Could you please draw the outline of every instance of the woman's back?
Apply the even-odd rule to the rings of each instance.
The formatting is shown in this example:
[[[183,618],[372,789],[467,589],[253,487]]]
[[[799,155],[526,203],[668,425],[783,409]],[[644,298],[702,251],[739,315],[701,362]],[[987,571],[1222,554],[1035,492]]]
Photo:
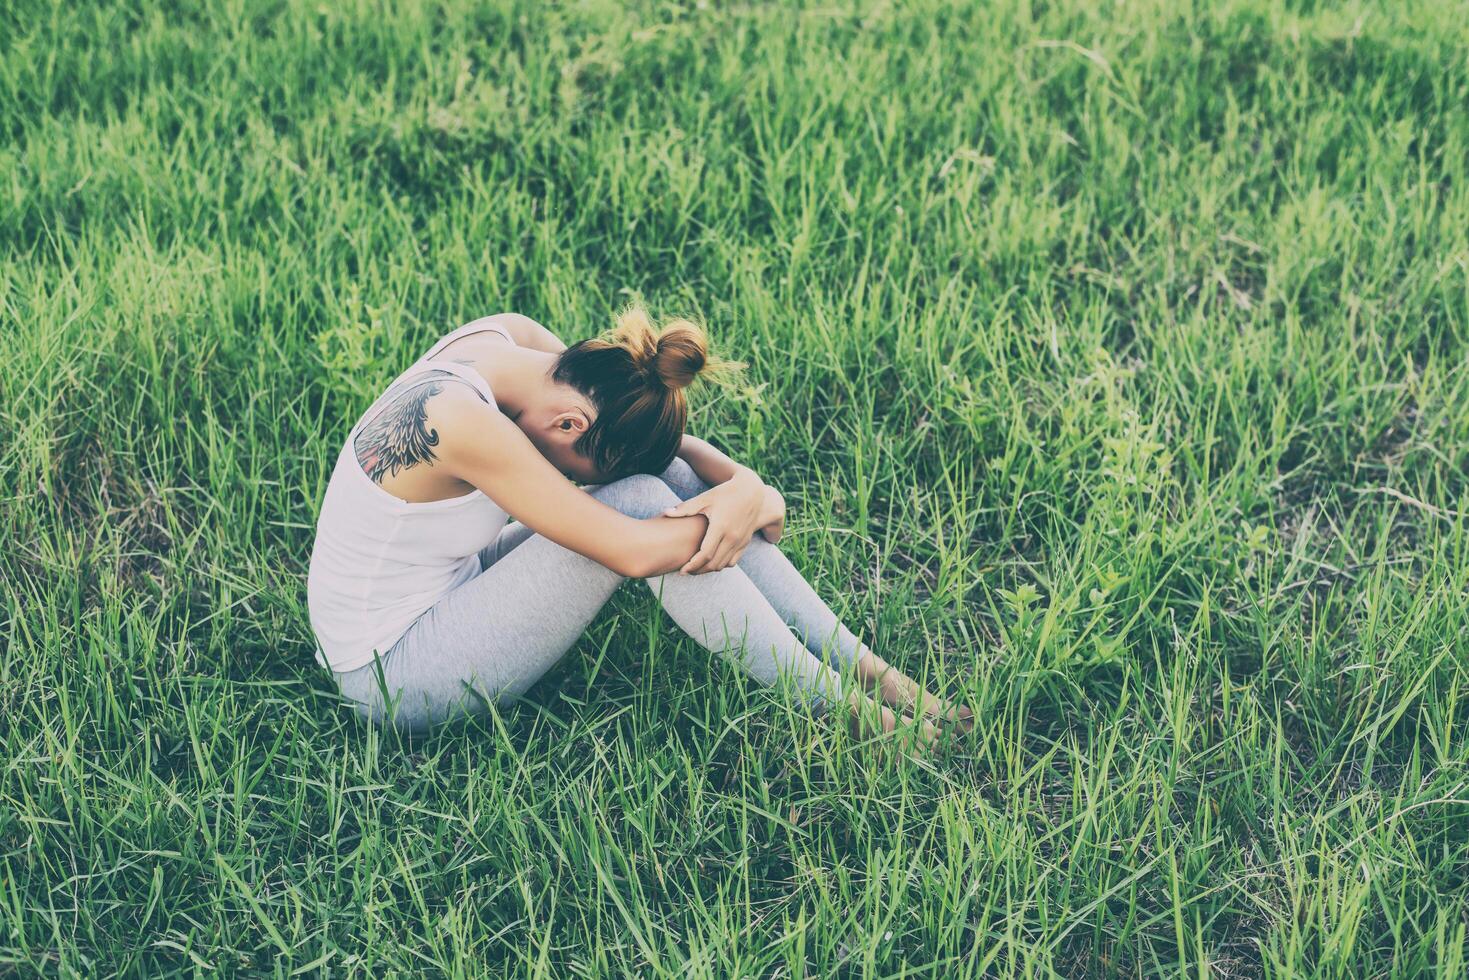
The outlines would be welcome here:
[[[472,332],[491,330],[510,338],[500,327],[470,324],[445,336],[412,366],[397,377],[354,426],[336,460],[319,516],[308,578],[308,605],[311,623],[319,645],[318,661],[339,674],[372,662],[374,652],[385,652],[425,609],[480,572],[478,555],[506,525],[507,513],[479,490],[447,499],[421,503],[403,501],[377,482],[413,451],[413,441],[423,439],[420,421],[423,403],[448,384],[467,384],[493,406],[495,397],[483,377],[463,364],[434,360],[448,345]]]

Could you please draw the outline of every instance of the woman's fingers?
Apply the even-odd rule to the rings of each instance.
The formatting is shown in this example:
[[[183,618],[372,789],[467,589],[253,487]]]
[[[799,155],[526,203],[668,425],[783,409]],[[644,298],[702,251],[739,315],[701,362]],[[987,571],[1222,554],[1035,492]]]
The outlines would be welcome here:
[[[680,569],[680,574],[699,574],[707,565],[714,553],[707,543]]]
[[[723,530],[711,525],[702,541],[700,549],[680,570],[682,574],[700,574],[704,572],[716,570],[720,567],[714,561],[725,546],[726,536]]]
[[[719,549],[709,564],[709,570],[721,570],[729,567],[734,564],[734,554],[738,549],[738,543],[735,539],[726,537],[722,542]]]
[[[704,574],[725,569],[734,565],[738,559],[738,553],[736,547],[729,544],[727,540],[722,540],[712,551],[706,552],[703,548],[685,567],[687,574]]]
[[[723,527],[716,528],[712,523],[699,550],[679,571],[684,574],[701,574],[721,570],[738,564],[749,544],[749,540]]]
[[[682,502],[665,510],[663,516],[672,518],[693,516],[701,512],[703,506],[696,497]]]
[[[738,566],[748,546],[749,542],[737,536],[729,539],[727,546],[723,547],[708,563],[707,571],[714,571]]]

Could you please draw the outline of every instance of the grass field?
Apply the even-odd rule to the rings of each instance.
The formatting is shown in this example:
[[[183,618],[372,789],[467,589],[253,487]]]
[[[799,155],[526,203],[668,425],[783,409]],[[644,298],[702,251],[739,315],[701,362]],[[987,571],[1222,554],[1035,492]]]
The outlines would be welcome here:
[[[825,5],[256,2],[102,5],[20,0],[0,12],[0,834],[0,973],[79,976],[201,974],[654,976],[1465,976],[1469,922],[1469,19],[1462,3],[842,3]],[[303,584],[314,518],[334,456],[357,413],[431,339],[477,314],[516,309],[581,339],[631,297],[707,321],[720,351],[748,362],[747,389],[703,397],[693,427],[782,487],[792,508],[786,552],[885,657],[976,706],[979,729],[948,761],[914,763],[802,715],[681,637],[642,590],[626,590],[530,701],[411,743],[360,727],[313,663]]]

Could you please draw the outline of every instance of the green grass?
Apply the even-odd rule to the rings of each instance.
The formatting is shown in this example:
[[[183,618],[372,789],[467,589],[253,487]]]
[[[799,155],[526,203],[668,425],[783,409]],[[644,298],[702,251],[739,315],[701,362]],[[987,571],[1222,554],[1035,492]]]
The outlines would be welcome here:
[[[199,974],[674,976],[1464,976],[1469,965],[1469,22],[1461,3],[871,3],[815,6],[296,2],[102,6],[19,0],[0,24],[0,973],[81,976]],[[358,411],[434,336],[478,314],[517,309],[576,339],[599,331],[628,296],[706,319],[722,352],[749,362],[750,391],[704,397],[694,429],[760,470],[791,502],[790,556],[884,657],[975,704],[981,725],[953,760],[906,762],[799,715],[681,637],[643,592],[626,591],[529,701],[410,744],[359,726],[312,662],[303,573],[329,465]]]

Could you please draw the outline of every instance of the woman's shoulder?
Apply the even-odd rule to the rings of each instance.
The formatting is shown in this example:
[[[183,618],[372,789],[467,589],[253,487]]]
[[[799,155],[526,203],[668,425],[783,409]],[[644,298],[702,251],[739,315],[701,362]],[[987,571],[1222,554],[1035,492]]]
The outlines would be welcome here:
[[[517,319],[523,319],[518,314],[508,313],[499,313],[476,318],[451,331],[450,336],[468,334],[484,334],[494,336],[516,344],[515,331],[511,328]]]
[[[423,462],[430,463],[444,447],[473,438],[476,432],[482,432],[489,416],[501,416],[497,408],[453,369],[429,364],[404,375],[364,417],[355,430],[351,440],[352,447],[365,473],[378,483],[384,476]]]
[[[421,411],[424,429],[437,434],[436,444],[445,459],[468,460],[483,462],[497,458],[506,444],[520,441],[523,436],[516,424],[495,405],[478,398],[473,390],[464,385],[445,384],[423,403]]]
[[[499,408],[489,395],[487,387],[474,381],[472,368],[457,369],[461,366],[456,363],[427,363],[414,375],[420,394],[417,400],[420,413],[449,427],[481,421],[487,414],[500,415]]]
[[[557,354],[567,346],[549,329],[531,317],[519,313],[505,312],[491,315],[470,322],[460,329],[470,332],[481,331],[496,331],[516,346]]]

